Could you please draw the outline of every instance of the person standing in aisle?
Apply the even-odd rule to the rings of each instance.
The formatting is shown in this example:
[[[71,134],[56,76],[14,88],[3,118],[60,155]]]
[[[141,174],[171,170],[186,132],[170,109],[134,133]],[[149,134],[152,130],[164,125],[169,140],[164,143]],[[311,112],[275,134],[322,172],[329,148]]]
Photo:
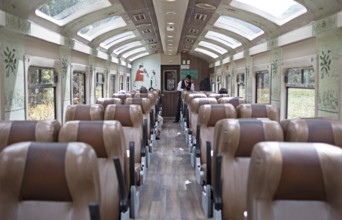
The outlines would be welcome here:
[[[187,75],[185,79],[181,80],[178,84],[177,88],[178,94],[178,100],[176,112],[176,116],[174,121],[172,122],[176,123],[179,122],[181,106],[182,102],[181,97],[181,93],[183,90],[190,91],[194,91],[194,85],[191,81],[191,75]]]

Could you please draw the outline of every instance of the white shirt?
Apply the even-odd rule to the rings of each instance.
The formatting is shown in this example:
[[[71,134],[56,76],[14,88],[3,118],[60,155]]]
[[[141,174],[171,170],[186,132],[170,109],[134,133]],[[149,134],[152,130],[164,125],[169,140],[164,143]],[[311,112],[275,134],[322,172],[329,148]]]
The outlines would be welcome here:
[[[181,88],[182,82],[184,80],[180,80],[182,81],[179,81],[177,88],[177,91],[182,91],[185,90]],[[193,91],[194,91],[194,83],[191,83],[191,85],[190,90]],[[186,81],[184,81],[186,86],[187,86],[187,85]]]

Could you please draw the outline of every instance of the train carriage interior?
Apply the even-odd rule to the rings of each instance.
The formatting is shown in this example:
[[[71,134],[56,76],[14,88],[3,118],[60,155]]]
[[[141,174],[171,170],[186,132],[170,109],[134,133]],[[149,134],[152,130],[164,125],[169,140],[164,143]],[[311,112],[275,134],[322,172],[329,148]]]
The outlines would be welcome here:
[[[231,220],[342,220],[342,178],[336,172],[342,171],[342,16],[342,0],[60,0],[0,0],[0,220],[87,220],[146,219],[191,220],[198,219]]]

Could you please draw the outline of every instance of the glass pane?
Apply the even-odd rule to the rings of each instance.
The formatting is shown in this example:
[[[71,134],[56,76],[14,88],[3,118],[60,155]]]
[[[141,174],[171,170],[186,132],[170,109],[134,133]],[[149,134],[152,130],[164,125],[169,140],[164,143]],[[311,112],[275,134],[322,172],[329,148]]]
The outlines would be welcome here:
[[[270,84],[269,73],[268,71],[264,71],[262,72],[257,72],[256,75],[256,102],[258,103],[262,103],[266,104],[270,103]]]
[[[296,68],[288,69],[287,74],[287,86],[298,87],[308,87],[313,88],[315,85],[315,76],[314,71],[312,67],[308,67],[304,68]]]
[[[87,26],[81,29],[77,34],[82,37],[90,41],[102,34],[118,28],[126,26],[126,22],[123,20],[121,16],[112,16],[93,23],[93,24]]]
[[[205,38],[211,39],[217,41],[234,49],[242,45],[240,42],[230,37],[220,33],[212,31],[208,31],[208,32],[205,36]]]
[[[73,104],[86,104],[85,95],[86,88],[85,87],[85,73],[79,73],[75,72],[73,75]]]
[[[308,117],[314,117],[315,115],[314,111],[315,107],[315,91],[314,89],[294,88],[288,88],[287,93],[288,97],[287,110],[287,118],[289,119],[293,118]]]
[[[134,47],[140,46],[143,44],[139,41],[134,41],[136,42],[129,43],[122,46],[118,48],[113,51],[116,55],[118,55],[123,52]]]
[[[81,11],[90,13],[92,11],[100,9],[99,7],[94,7],[95,4],[103,2],[103,6],[101,8],[109,6],[111,4],[107,1],[103,0],[60,0],[58,1],[54,0],[50,0],[45,4],[44,4],[39,8],[37,10],[37,14],[41,13],[45,16],[43,17],[51,18],[48,20],[55,20],[60,21],[72,15]]]
[[[218,58],[218,55],[214,53],[204,49],[200,48],[195,48],[195,51],[202,53],[211,57],[215,59]]]
[[[222,54],[221,55],[228,52],[227,50],[217,45],[204,41],[200,41],[199,43],[199,47],[200,46],[206,47],[217,52],[218,53]]]
[[[246,93],[245,82],[245,74],[243,73],[241,73],[237,75],[237,79],[238,91],[238,96],[244,98],[245,98]]]
[[[291,0],[283,0],[279,1],[271,0],[233,0],[230,5],[250,12],[261,16],[279,25],[282,25],[291,20],[303,14],[307,11],[305,7],[295,1]]]
[[[144,51],[146,51],[146,48],[145,47],[141,47],[136,49],[135,49],[128,52],[122,55],[123,58],[126,58],[134,54]]]
[[[175,91],[177,88],[176,75],[176,71],[174,70],[165,70],[163,74],[164,74],[165,81],[164,82],[164,91]]]
[[[101,43],[100,44],[103,48],[108,49],[113,46],[119,43],[132,38],[136,37],[135,34],[131,31],[127,32],[125,32],[121,34],[116,35],[112,37]]]
[[[114,92],[115,94],[116,90],[116,75],[111,75],[110,79],[109,92],[109,96],[111,97]]]
[[[130,77],[126,77],[126,91],[130,91]]]
[[[252,40],[261,35],[265,32],[258,27],[254,25],[239,19],[228,16],[220,16],[218,20],[215,22],[214,26],[233,32],[246,38],[250,40]]]
[[[96,87],[96,99],[103,98],[103,84],[97,84]]]
[[[54,69],[48,69],[30,66],[28,72],[28,120],[36,120],[55,119],[55,85],[53,84],[54,80]]]
[[[128,60],[132,62],[133,61],[136,59],[140,58],[141,57],[149,55],[149,53],[148,52],[144,52],[146,53],[138,54],[138,55],[131,58]]]

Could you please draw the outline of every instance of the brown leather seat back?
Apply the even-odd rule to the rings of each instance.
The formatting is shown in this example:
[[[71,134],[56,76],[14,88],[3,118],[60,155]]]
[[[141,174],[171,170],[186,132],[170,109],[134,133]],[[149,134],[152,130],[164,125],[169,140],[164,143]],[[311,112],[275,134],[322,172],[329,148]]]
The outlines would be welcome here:
[[[114,98],[120,98],[123,104],[124,103],[125,103],[126,98],[128,98],[132,97],[132,95],[128,93],[115,93],[111,96]]]
[[[135,144],[135,163],[141,163],[141,152],[143,136],[142,126],[143,124],[143,116],[140,105],[109,105],[106,110],[104,120],[118,120],[122,125],[125,137],[126,143],[126,147],[128,150],[128,145],[132,140]]]
[[[7,146],[11,144],[27,141],[46,142],[58,142],[58,135],[61,125],[57,120],[47,120],[31,121],[17,120],[15,121],[0,121],[0,151]]]
[[[269,104],[241,104],[236,108],[237,110],[237,117],[240,118],[267,118],[271,120],[276,121],[278,120],[278,114],[277,109],[273,106]]]
[[[0,219],[5,220],[11,220],[15,219],[22,220],[56,220],[63,219],[67,220],[80,219],[88,220],[90,217],[88,206],[91,203],[95,203],[100,204],[100,186],[99,181],[98,166],[96,162],[96,155],[92,148],[88,145],[83,143],[58,143],[36,142],[22,142],[11,145],[3,150],[0,155]]]
[[[248,215],[249,219],[258,220],[283,220],[287,219],[296,220],[333,220],[342,219],[342,180],[338,175],[342,170],[342,152],[341,148],[331,145],[320,143],[312,143],[264,142],[256,145],[253,151],[252,156],[248,180]]]
[[[283,129],[285,129],[286,136],[285,137],[285,141],[294,142],[314,142],[325,143],[335,145],[342,147],[342,122],[337,120],[333,120],[320,118],[312,119],[292,119],[288,121],[287,126],[283,125]]]
[[[243,99],[239,97],[222,97],[218,99],[218,103],[228,103],[232,104],[235,108],[239,105],[241,104],[245,104],[246,103],[245,99]]]
[[[110,104],[121,104],[123,103],[121,99],[119,98],[99,98],[98,100],[97,98],[96,104],[100,104],[104,107],[103,108],[105,112],[107,106]]]
[[[215,159],[215,155],[219,154],[223,156],[222,163],[221,177],[222,191],[222,219],[230,219],[243,220],[244,218],[243,214],[246,209],[247,178],[248,174],[251,153],[255,144],[264,141],[283,141],[283,133],[281,127],[278,122],[268,120],[266,121],[254,119],[223,119],[216,123],[214,134],[214,145],[212,179],[215,186],[215,176],[216,172]]]
[[[226,94],[212,93],[207,95],[209,96],[207,97],[212,98],[216,98],[217,100],[223,97],[227,97],[230,95]]]
[[[104,114],[104,109],[102,105],[100,104],[94,104],[88,105],[84,104],[86,105],[71,105],[67,106],[66,112],[65,115],[65,122],[75,120],[103,120]]]
[[[229,118],[236,118],[236,112],[234,107],[230,104],[204,104],[199,107],[198,116],[198,125],[200,125],[200,135],[199,135],[201,154],[201,163],[202,165],[206,164],[206,143],[208,140],[211,144],[211,146],[213,146],[214,134],[215,123],[222,119]]]
[[[118,219],[120,215],[119,206],[119,187],[116,173],[112,158],[116,156],[119,157],[121,163],[122,171],[126,178],[124,179],[128,180],[128,175],[126,167],[128,163],[126,153],[126,143],[122,127],[119,121],[109,121],[70,121],[65,123],[60,130],[59,138],[59,142],[83,142],[89,144],[96,152],[99,169],[101,188],[101,219]]]
[[[190,127],[192,130],[192,136],[196,138],[197,130],[198,113],[200,105],[209,104],[216,104],[217,102],[218,101],[214,98],[193,98],[189,106],[190,112]]]

